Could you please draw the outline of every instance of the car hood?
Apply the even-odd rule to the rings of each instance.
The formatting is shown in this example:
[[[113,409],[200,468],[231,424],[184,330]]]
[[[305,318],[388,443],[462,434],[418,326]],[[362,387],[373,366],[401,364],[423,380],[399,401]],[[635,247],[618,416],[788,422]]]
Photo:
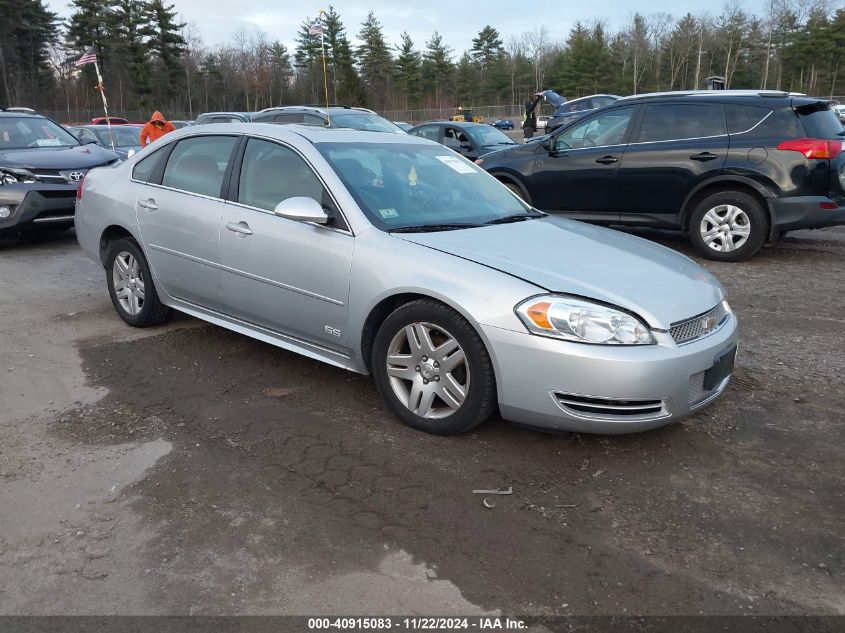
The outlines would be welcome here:
[[[49,147],[18,149],[0,151],[0,166],[14,167],[28,169],[85,169],[102,165],[115,159],[115,154],[93,143],[88,145],[64,147]]]
[[[393,234],[402,239],[475,262],[525,280],[547,291],[571,294],[612,304],[636,312],[653,328],[668,329],[671,324],[708,311],[724,298],[724,290],[716,278],[690,259],[667,248],[625,233],[557,217],[470,229],[427,233]]]

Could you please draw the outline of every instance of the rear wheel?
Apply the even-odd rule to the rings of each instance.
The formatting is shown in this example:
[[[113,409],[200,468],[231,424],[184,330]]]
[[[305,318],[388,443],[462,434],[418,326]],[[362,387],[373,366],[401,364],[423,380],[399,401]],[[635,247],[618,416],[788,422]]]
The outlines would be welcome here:
[[[697,251],[708,259],[733,262],[745,260],[757,253],[764,243],[768,230],[768,218],[761,204],[750,194],[737,191],[726,191],[708,195],[697,204],[690,218],[689,227],[690,238]]]
[[[390,410],[407,425],[426,432],[441,435],[462,433],[485,421],[492,413],[496,405],[495,382],[491,360],[477,332],[464,318],[446,306],[432,300],[417,300],[400,307],[387,317],[377,333],[373,348],[372,365],[376,385]]]
[[[112,302],[119,315],[126,323],[135,327],[146,327],[160,324],[170,316],[171,309],[159,301],[147,260],[139,246],[132,240],[123,238],[110,243],[107,252],[106,261],[107,283]]]

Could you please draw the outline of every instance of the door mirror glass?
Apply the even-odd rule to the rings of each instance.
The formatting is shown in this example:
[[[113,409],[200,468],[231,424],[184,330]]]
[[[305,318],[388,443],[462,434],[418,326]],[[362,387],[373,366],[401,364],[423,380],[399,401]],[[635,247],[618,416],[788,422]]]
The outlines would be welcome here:
[[[318,201],[309,197],[291,197],[277,204],[274,210],[275,215],[288,219],[301,222],[312,222],[320,224],[326,224],[329,220],[329,216]]]

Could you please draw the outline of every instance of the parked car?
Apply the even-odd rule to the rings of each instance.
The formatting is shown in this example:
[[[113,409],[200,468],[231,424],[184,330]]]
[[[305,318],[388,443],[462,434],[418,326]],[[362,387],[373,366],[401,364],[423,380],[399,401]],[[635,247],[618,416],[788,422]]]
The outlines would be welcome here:
[[[487,124],[466,122],[430,122],[413,127],[408,133],[440,143],[469,159],[474,159],[506,146],[517,145],[515,141],[499,130]]]
[[[621,96],[605,94],[597,94],[561,103],[557,108],[549,120],[546,127],[546,132],[549,133],[558,128],[574,121],[599,108],[610,105],[622,97]]]
[[[125,125],[130,123],[126,118],[120,117],[96,117],[91,119],[91,125],[110,125],[114,126],[119,125]]]
[[[538,131],[544,130],[551,117],[547,115],[541,115],[537,117],[537,121],[536,126]]]
[[[835,105],[832,109],[834,113],[841,123],[845,124],[845,105]]]
[[[309,125],[352,128],[353,129],[404,134],[406,131],[369,109],[344,106],[332,106],[328,108],[313,106],[287,106],[264,109],[253,117],[253,122],[261,122],[281,124],[298,123]]]
[[[408,132],[411,128],[415,127],[411,124],[406,122],[399,122],[395,121],[392,123],[406,132]]]
[[[248,122],[252,121],[253,117],[256,113],[248,112],[210,112],[201,114],[195,120],[194,125],[202,125],[218,123],[235,123]]]
[[[513,130],[515,126],[514,127],[514,122],[510,119],[496,119],[490,124],[494,127],[501,130]]]
[[[536,212],[469,161],[430,141],[406,135],[328,129],[302,125],[262,126],[232,124],[177,130],[112,169],[92,171],[85,180],[77,208],[77,236],[83,251],[106,269],[105,281],[116,312],[130,325],[141,327],[163,322],[173,309],[347,370],[372,375],[390,410],[406,424],[434,434],[460,433],[484,421],[497,407],[505,419],[541,427],[599,433],[627,433],[667,424],[703,407],[722,392],[729,381],[739,334],[720,282],[690,259],[640,238]]]
[[[842,151],[844,130],[825,100],[772,91],[706,91],[626,97],[537,141],[483,157],[483,167],[537,208],[593,222],[687,230],[694,247],[706,258],[725,261],[741,261],[754,255],[767,240],[773,241],[788,230],[845,225],[845,155]]]
[[[179,129],[193,125],[194,123],[193,121],[181,120],[171,120],[170,122],[178,129]]]
[[[112,149],[112,141],[114,145],[113,150],[121,159],[125,159],[136,152],[141,148],[140,141],[140,134],[142,126],[129,124],[112,127],[110,131],[107,126],[92,125],[88,126],[70,126],[66,127],[82,142],[93,142],[107,149]]]
[[[75,198],[79,183],[90,168],[111,164],[119,160],[113,152],[92,144],[84,144],[57,123],[41,115],[17,112],[0,112],[0,234],[29,232],[46,229],[66,229],[73,226]]]

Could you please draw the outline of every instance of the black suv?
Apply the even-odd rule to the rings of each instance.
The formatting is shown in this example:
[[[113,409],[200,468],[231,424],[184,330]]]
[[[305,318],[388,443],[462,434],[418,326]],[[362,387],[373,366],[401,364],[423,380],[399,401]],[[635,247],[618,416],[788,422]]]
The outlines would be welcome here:
[[[90,169],[120,161],[114,153],[95,144],[83,143],[58,124],[43,116],[17,111],[0,111],[0,233],[16,233],[45,229],[64,229],[73,227],[76,191],[86,172]]]
[[[285,106],[266,109],[252,115],[252,122],[284,124],[296,123],[310,125],[317,125],[365,130],[405,134],[404,130],[371,110],[363,108],[344,106],[319,107],[315,106]]]
[[[706,258],[736,262],[753,256],[767,240],[775,241],[787,231],[845,224],[845,132],[831,109],[833,102],[775,91],[716,91],[643,95],[623,98],[534,142],[486,155],[477,163],[539,209],[597,223],[681,229],[687,231],[695,247]]]

